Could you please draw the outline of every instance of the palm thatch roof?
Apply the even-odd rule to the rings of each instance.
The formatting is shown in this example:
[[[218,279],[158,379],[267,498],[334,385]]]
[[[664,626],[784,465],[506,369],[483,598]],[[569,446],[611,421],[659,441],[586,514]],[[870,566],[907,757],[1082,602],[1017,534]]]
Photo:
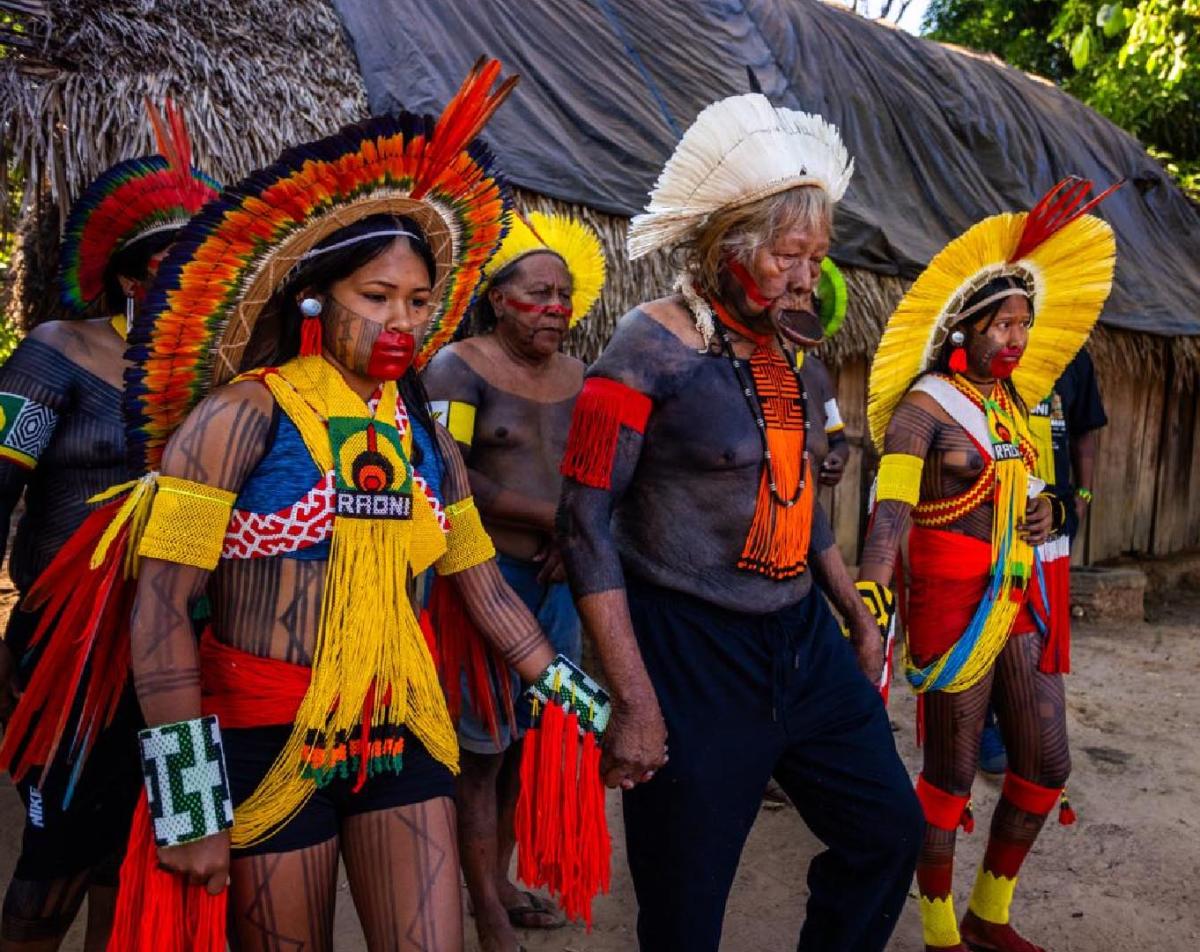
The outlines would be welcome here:
[[[92,178],[116,161],[151,150],[152,135],[143,113],[143,95],[159,102],[168,92],[186,103],[198,163],[221,181],[231,182],[273,159],[283,147],[328,133],[367,113],[367,99],[359,65],[331,0],[244,0],[238,4],[189,0],[0,0],[0,162],[7,158],[23,168],[28,186],[21,223],[22,249],[8,287],[9,312],[17,311],[27,327],[56,314],[51,282],[57,259],[58,227],[70,202]],[[601,236],[610,262],[609,279],[596,312],[574,332],[571,348],[586,360],[598,355],[618,318],[636,303],[667,293],[674,271],[663,255],[629,264],[624,252],[627,218],[519,189],[518,200],[529,208],[568,210],[590,222]],[[844,267],[852,301],[842,332],[825,346],[825,355],[835,366],[873,353],[884,323],[909,283],[901,277]],[[1134,373],[1162,373],[1168,365],[1188,380],[1200,362],[1200,344],[1194,339],[1167,339],[1101,328],[1092,342],[1097,362]]]

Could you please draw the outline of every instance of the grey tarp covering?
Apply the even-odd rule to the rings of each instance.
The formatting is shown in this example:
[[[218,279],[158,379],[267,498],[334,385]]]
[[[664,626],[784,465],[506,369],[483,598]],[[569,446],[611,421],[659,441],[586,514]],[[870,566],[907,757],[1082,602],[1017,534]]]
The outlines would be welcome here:
[[[1135,139],[1055,87],[985,59],[911,36],[812,0],[333,0],[354,44],[373,113],[397,108],[437,112],[478,54],[496,56],[523,80],[485,134],[514,183],[539,193],[625,216],[637,212],[681,132],[706,103],[748,89],[746,67],[750,65],[773,103],[822,114],[837,124],[856,163],[857,173],[838,211],[834,258],[840,263],[912,278],[946,242],[988,214],[1027,208],[1060,177],[1077,173],[1103,186],[1124,175],[1131,182],[1101,207],[1119,239],[1117,285],[1103,315],[1106,324],[1168,335],[1200,333],[1200,216]]]

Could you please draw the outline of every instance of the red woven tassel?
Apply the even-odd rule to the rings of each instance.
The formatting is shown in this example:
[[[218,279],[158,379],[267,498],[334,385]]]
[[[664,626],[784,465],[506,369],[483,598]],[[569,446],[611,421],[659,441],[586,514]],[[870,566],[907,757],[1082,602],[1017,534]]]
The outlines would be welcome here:
[[[463,704],[462,676],[465,671],[472,710],[487,729],[499,749],[501,714],[511,730],[515,730],[516,721],[509,668],[497,651],[484,639],[465,610],[463,603],[451,580],[438,577],[434,580],[429,599],[428,615],[436,645],[432,651],[452,719],[457,722],[461,715]]]
[[[615,380],[599,377],[590,377],[585,382],[574,407],[572,423],[560,470],[563,475],[583,485],[604,489],[611,489],[611,475],[621,427],[626,427],[643,434],[652,406],[650,398]]]
[[[29,684],[9,722],[0,751],[0,771],[8,771],[17,782],[36,766],[50,764],[65,738],[71,759],[82,764],[101,729],[112,721],[127,682],[130,661],[127,623],[136,589],[135,580],[124,578],[123,570],[129,534],[128,524],[121,529],[98,569],[89,569],[91,554],[126,497],[120,496],[91,513],[31,588],[23,607],[44,610],[28,647],[32,650],[45,643]],[[70,721],[75,725],[67,737]]]
[[[300,356],[318,356],[322,353],[323,343],[322,325],[319,317],[305,317],[302,322],[301,329]]]
[[[968,803],[964,806],[960,822],[960,824],[965,833],[970,834],[974,832],[975,826],[972,804],[969,800]]]
[[[592,901],[597,893],[609,891],[611,846],[605,811],[605,794],[599,771],[600,749],[591,731],[581,737],[576,713],[565,713],[562,706],[553,701],[544,706],[540,724],[525,734],[520,772],[521,786],[515,818],[518,853],[518,877],[532,888],[546,887],[570,919],[583,919],[590,931],[592,919]]]
[[[1043,563],[1043,577],[1046,589],[1044,596],[1050,611],[1047,621],[1048,635],[1039,662],[1039,670],[1047,674],[1070,673],[1070,560],[1068,555]]]
[[[1059,804],[1059,824],[1065,826],[1073,825],[1077,820],[1077,815],[1071,805],[1064,787]]]
[[[968,367],[965,349],[961,347],[957,347],[952,350],[948,363],[950,370],[960,374],[965,373]]]
[[[209,894],[204,886],[189,883],[184,877],[161,869],[158,865],[152,824],[144,792],[135,813],[125,858],[120,871],[120,884],[112,933],[107,948],[109,952],[225,952],[227,889],[215,896]]]

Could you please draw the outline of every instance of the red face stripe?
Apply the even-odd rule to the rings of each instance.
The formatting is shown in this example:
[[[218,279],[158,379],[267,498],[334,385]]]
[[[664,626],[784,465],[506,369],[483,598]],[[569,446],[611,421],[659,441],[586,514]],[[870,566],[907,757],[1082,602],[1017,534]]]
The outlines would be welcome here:
[[[726,260],[726,266],[729,272],[737,281],[751,302],[760,307],[767,308],[774,304],[774,299],[765,296],[748,270],[739,262],[732,258]]]

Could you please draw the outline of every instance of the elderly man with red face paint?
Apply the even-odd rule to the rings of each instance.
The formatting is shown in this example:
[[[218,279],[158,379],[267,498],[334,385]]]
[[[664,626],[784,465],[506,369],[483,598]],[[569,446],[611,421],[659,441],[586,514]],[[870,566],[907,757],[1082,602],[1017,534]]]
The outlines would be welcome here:
[[[563,215],[515,215],[505,238],[489,262],[473,314],[473,336],[445,347],[422,375],[436,416],[450,429],[464,457],[483,524],[496,545],[498,570],[535,616],[557,652],[578,662],[581,649],[581,627],[554,539],[555,512],[561,488],[559,470],[575,401],[583,382],[584,364],[561,351],[564,338],[598,301],[606,268],[599,239],[585,223]],[[520,947],[513,928],[555,928],[565,921],[551,903],[531,892],[518,890],[509,879],[523,735],[531,723],[529,704],[519,699],[520,683],[500,664],[485,664],[481,673],[468,664],[453,666],[448,659],[471,657],[471,645],[441,652],[448,697],[463,697],[458,724],[462,771],[457,786],[460,853],[482,952],[516,952]],[[443,588],[431,598],[434,625],[443,646],[458,634],[444,610]]]
[[[928,823],[917,871],[925,945],[930,952],[1040,952],[1012,928],[1008,915],[1018,872],[1047,815],[1062,796],[1070,767],[1062,675],[1068,667],[1066,593],[1056,581],[1058,553],[1050,538],[1066,524],[1066,508],[1035,474],[1037,455],[1026,408],[1044,396],[1089,334],[1111,286],[1114,249],[1111,228],[1084,213],[1088,182],[1062,183],[1029,214],[1002,214],[983,221],[953,242],[931,262],[892,316],[873,362],[867,420],[882,457],[875,493],[876,507],[863,554],[861,585],[885,625],[893,602],[888,590],[899,545],[908,535],[907,679],[919,696],[924,732],[924,764],[916,789]],[[973,826],[969,803],[988,698],[997,708],[1010,758],[984,857],[961,929],[953,908],[953,860],[957,825]],[[1069,823],[1072,815],[1063,797],[1060,818]]]
[[[802,309],[828,249],[833,205],[846,189],[852,166],[835,128],[819,117],[775,108],[759,93],[723,99],[704,110],[684,136],[630,233],[630,257],[673,247],[683,268],[675,295],[642,305],[625,316],[583,385],[565,455],[559,537],[584,627],[596,641],[614,701],[601,767],[607,783],[623,787],[627,852],[639,904],[638,937],[642,950],[717,950],[728,891],[768,779],[773,775],[829,850],[815,859],[808,874],[811,894],[799,949],[883,949],[908,889],[921,831],[921,818],[877,689],[883,654],[878,628],[854,589],[813,494],[827,446],[822,412],[796,371],[795,348],[820,335],[817,315]],[[813,582],[814,574],[849,624],[847,640]]]

